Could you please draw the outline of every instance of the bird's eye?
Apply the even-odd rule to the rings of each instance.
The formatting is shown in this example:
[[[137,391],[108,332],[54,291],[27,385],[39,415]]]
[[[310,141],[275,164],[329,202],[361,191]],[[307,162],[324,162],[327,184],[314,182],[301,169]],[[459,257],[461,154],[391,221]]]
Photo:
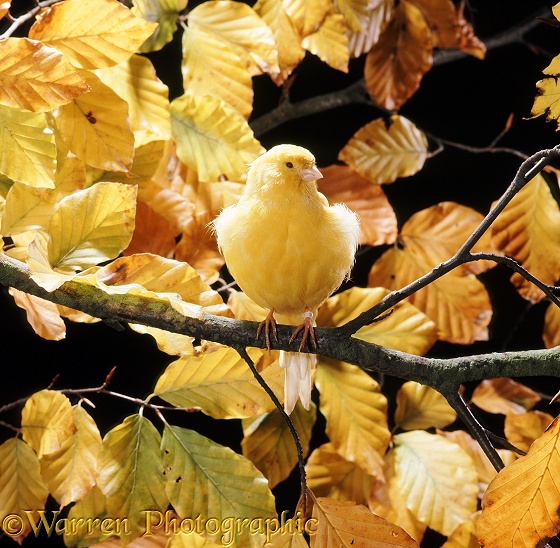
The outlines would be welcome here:
[[[286,162],[285,166],[286,164],[286,168],[287,167],[290,169],[292,169],[294,166],[292,162]]]

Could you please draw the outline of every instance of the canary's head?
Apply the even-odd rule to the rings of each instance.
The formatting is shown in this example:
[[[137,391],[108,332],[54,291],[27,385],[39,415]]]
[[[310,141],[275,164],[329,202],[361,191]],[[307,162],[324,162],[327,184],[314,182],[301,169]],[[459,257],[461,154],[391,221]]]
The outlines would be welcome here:
[[[273,147],[254,161],[249,170],[247,182],[248,190],[257,192],[275,188],[280,185],[286,189],[292,188],[297,189],[303,184],[313,182],[323,177],[321,173],[317,168],[315,158],[308,150],[300,146],[283,144]]]

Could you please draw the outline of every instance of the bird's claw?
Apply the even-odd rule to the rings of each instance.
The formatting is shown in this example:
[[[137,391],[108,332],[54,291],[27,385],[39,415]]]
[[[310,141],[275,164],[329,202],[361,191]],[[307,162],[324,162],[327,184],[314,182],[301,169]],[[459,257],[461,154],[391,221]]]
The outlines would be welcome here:
[[[277,325],[273,315],[275,310],[270,310],[267,316],[263,321],[259,323],[256,336],[257,340],[259,339],[261,332],[264,326],[265,334],[265,338],[267,350],[270,351],[271,349],[270,334],[271,328],[275,339],[278,343]]]
[[[309,338],[314,349],[317,349],[317,344],[313,324],[313,315],[311,311],[307,311],[303,314],[304,320],[294,331],[291,337],[289,342],[292,343],[300,332],[303,331],[302,338],[301,342],[299,346],[299,351],[301,351]]]

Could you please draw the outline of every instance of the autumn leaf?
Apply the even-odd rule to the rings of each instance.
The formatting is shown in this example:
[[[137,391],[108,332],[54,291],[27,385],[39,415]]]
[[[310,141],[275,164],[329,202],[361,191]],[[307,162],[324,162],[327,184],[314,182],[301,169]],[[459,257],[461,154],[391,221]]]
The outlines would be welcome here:
[[[421,11],[411,1],[401,0],[394,11],[393,17],[376,43],[367,54],[364,72],[367,89],[372,99],[387,110],[396,111],[416,92],[425,73],[430,70],[432,63],[433,37],[429,27]]]
[[[367,0],[342,0],[336,3],[336,8],[343,16],[348,30],[355,32],[363,32],[369,21],[369,15],[371,10],[378,9],[382,2],[377,2],[375,5]]]
[[[72,100],[88,91],[89,87],[85,80],[64,56],[60,52],[37,41],[24,38],[8,38],[0,42],[0,104],[10,107],[26,109],[35,112],[49,111]]]
[[[302,46],[307,50],[316,55],[323,61],[333,68],[347,73],[349,60],[348,41],[345,32],[346,29],[343,16],[335,13],[330,13],[324,20],[318,30],[304,37],[302,41]]]
[[[38,510],[43,510],[49,493],[41,477],[38,457],[31,447],[19,438],[10,438],[0,445],[0,522],[2,526],[3,534],[10,535],[19,545],[32,529],[31,523],[22,516],[28,515],[36,523],[39,519]],[[24,513],[26,509],[30,514]]]
[[[332,4],[327,0],[282,0],[283,7],[294,25],[300,37],[303,38],[317,30],[331,9]]]
[[[84,539],[89,546],[92,542],[101,541],[109,537],[113,534],[110,530],[104,532],[99,528],[88,527],[88,520],[102,519],[108,517],[106,506],[106,498],[97,485],[94,485],[86,495],[71,506],[68,515],[68,520],[75,524],[75,527],[65,529],[64,534],[64,541],[67,546],[78,546],[84,543]],[[117,537],[118,542],[122,543],[121,539]]]
[[[342,502],[327,498],[318,498],[315,502],[313,508],[313,518],[317,520],[317,526],[316,533],[311,536],[311,546],[329,548],[339,547],[356,548],[363,548],[367,547],[380,548],[391,546],[407,548],[418,548],[418,544],[405,530],[372,513],[368,508],[350,501]]]
[[[0,19],[2,18],[9,13],[10,6],[11,4],[11,0],[7,0],[1,3],[0,6]]]
[[[381,186],[370,182],[348,167],[340,165],[332,165],[321,169],[324,178],[318,182],[319,189],[327,198],[331,204],[343,202],[353,211],[359,215],[361,232],[359,244],[375,246],[393,243],[397,236],[397,221],[395,213],[388,200]]]
[[[424,133],[417,129],[412,122],[398,115],[393,115],[390,119],[388,125],[380,118],[368,123],[357,131],[340,152],[338,158],[349,166],[366,179],[374,183],[392,183],[398,178],[411,176],[417,172],[423,167],[427,154],[428,143]]]
[[[527,452],[534,441],[542,435],[555,418],[549,414],[536,410],[524,413],[519,415],[511,413],[506,414],[504,425],[504,432],[508,441],[517,448],[523,451]]]
[[[543,338],[546,348],[552,348],[556,346],[560,346],[560,308],[553,303],[551,303],[546,310],[544,319]]]
[[[111,66],[124,61],[133,54],[152,33],[158,25],[134,16],[131,11],[116,0],[88,0],[87,6],[80,0],[68,0],[56,4],[39,13],[29,32],[29,37],[59,50],[78,67],[86,69],[93,69]]]
[[[359,57],[364,53],[368,53],[377,42],[386,25],[390,21],[393,14],[394,0],[381,0],[373,7],[368,1],[367,8],[363,14],[362,10],[365,5],[361,2],[356,3],[352,1],[342,3],[339,7],[345,17],[350,29],[348,32],[348,46],[351,57],[355,58]],[[346,9],[346,5],[351,10],[356,9],[362,28],[358,30],[352,30],[356,27],[350,23]]]
[[[498,378],[496,379],[486,379],[480,382],[472,393],[471,400],[474,404],[488,412],[505,414],[510,413],[517,415],[523,414],[529,409],[539,402],[541,398],[536,392],[520,383],[509,378]]]
[[[469,519],[458,526],[448,538],[446,542],[440,548],[478,548],[480,547],[476,533],[476,520],[479,514],[475,514],[473,518]]]
[[[482,503],[482,513],[477,522],[477,532],[480,543],[487,548],[509,546],[534,546],[544,544],[560,531],[560,523],[557,510],[560,506],[560,492],[555,472],[560,466],[560,422],[557,417],[547,431],[533,443],[527,455],[520,458],[499,472],[486,491]]]
[[[244,437],[241,443],[243,455],[253,462],[268,480],[271,489],[288,477],[298,461],[298,457],[292,434],[284,418],[276,408],[271,411],[255,418],[242,420]],[[299,401],[290,416],[295,427],[302,446],[304,456],[308,453],[312,430],[316,417],[316,407],[312,402],[310,411],[306,411]]]

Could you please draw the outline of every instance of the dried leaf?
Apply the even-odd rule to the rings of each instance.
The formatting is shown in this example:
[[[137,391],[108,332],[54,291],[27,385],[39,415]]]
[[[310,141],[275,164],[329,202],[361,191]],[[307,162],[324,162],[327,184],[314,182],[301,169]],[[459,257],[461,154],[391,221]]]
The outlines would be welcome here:
[[[393,16],[394,0],[380,0],[372,7],[370,2],[364,15],[360,12],[359,16],[363,29],[358,31],[350,30],[348,34],[349,38],[348,45],[351,56],[355,58],[370,51],[373,45],[377,43],[382,32]],[[362,6],[361,2],[357,5]],[[351,0],[348,4],[352,4]]]
[[[529,409],[539,402],[541,398],[536,392],[520,383],[508,378],[499,378],[495,379],[485,379],[474,389],[471,400],[474,404],[488,412],[506,414],[511,413],[517,415],[523,414]]]
[[[547,307],[544,318],[543,338],[546,348],[552,348],[560,345],[560,308],[553,303],[552,303]]]
[[[423,167],[427,154],[428,143],[424,133],[419,130],[407,119],[393,114],[388,127],[383,119],[379,118],[367,124],[358,130],[340,152],[338,158],[348,165],[363,177],[373,183],[392,183],[398,178],[411,176],[417,172]]]
[[[310,52],[316,55],[323,61],[333,68],[347,73],[349,59],[348,40],[345,33],[346,29],[343,16],[335,13],[327,15],[318,30],[306,36],[302,41],[302,46]]]
[[[448,540],[440,548],[479,548],[480,546],[476,533],[476,518],[479,514],[475,514],[476,517],[468,520],[459,525],[448,538]]]
[[[506,414],[504,426],[504,433],[509,442],[519,449],[523,451],[527,452],[534,441],[541,436],[553,421],[555,417],[537,410],[527,412],[520,415],[510,413]]]
[[[353,211],[359,215],[361,232],[359,244],[375,246],[394,243],[397,235],[397,221],[395,213],[388,200],[381,186],[371,183],[347,166],[333,165],[321,169],[324,178],[320,180],[318,186],[320,191],[326,196],[330,203],[343,202]]]
[[[327,0],[283,0],[283,6],[295,27],[300,37],[302,38],[317,31],[323,21],[332,8],[332,4]]]

